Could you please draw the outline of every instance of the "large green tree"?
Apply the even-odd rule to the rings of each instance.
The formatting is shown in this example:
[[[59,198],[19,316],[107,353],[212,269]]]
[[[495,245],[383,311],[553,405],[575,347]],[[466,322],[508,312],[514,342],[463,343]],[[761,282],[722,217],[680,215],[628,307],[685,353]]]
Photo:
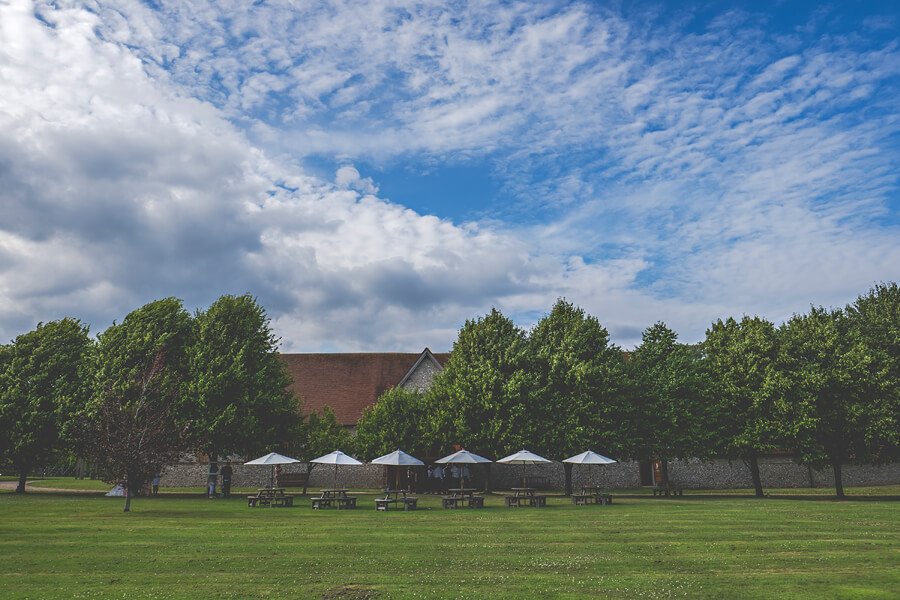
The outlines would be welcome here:
[[[853,330],[843,311],[814,308],[807,314],[794,316],[782,329],[783,347],[787,362],[786,374],[790,380],[791,418],[789,422],[792,446],[800,461],[814,467],[831,466],[834,474],[836,496],[843,497],[842,467],[851,457],[860,462],[875,462],[886,459],[896,445],[899,426],[897,407],[883,361],[867,347]]]
[[[309,476],[316,465],[311,460],[336,450],[340,450],[349,454],[355,454],[355,441],[351,433],[348,429],[337,422],[336,416],[332,408],[328,406],[321,408],[321,413],[314,411],[307,415],[303,433],[291,448],[306,465],[307,473],[307,480],[304,484],[303,494],[306,494]]]
[[[427,410],[424,394],[418,392],[395,387],[382,395],[373,406],[365,409],[357,425],[354,443],[356,451],[362,458],[369,460],[375,457],[400,449],[415,454],[426,453],[430,445],[423,417]]]
[[[763,496],[758,460],[760,455],[776,449],[782,437],[782,423],[786,413],[783,381],[780,375],[778,337],[774,325],[765,319],[746,316],[739,322],[731,317],[725,321],[719,320],[706,332],[703,348],[708,375],[714,380],[712,416],[708,424],[712,449],[732,459],[741,459],[750,470],[756,497]]]
[[[529,350],[525,333],[494,308],[489,314],[476,320],[467,320],[454,344],[450,358],[443,371],[435,377],[427,398],[427,413],[429,420],[429,438],[434,441],[435,451],[444,452],[453,444],[459,444],[474,452],[492,454],[520,450],[528,439],[530,424],[530,377],[525,369]]]
[[[631,435],[624,422],[628,412],[624,357],[620,348],[610,343],[608,332],[595,317],[585,314],[584,310],[560,298],[547,316],[539,321],[531,332],[528,341],[529,351],[525,357],[530,384],[529,415],[523,436],[526,446],[548,458],[560,460],[589,449],[594,449],[606,454],[621,456]],[[572,494],[571,464],[565,463],[565,493]]]
[[[10,345],[0,348],[0,455],[14,467],[19,474],[17,492],[24,493],[26,478],[32,468],[46,464],[65,443],[72,433],[73,416],[84,407],[90,396],[92,343],[88,335],[88,328],[75,319],[65,319],[38,325],[35,330],[18,336]]]
[[[128,396],[133,386],[141,386],[161,352],[166,368],[155,376],[155,394],[177,402],[183,399],[190,379],[189,350],[193,343],[195,335],[193,319],[178,299],[172,297],[153,301],[129,313],[119,325],[115,323],[98,336],[95,390],[95,394],[106,394],[111,390],[119,396]]]
[[[180,412],[190,419],[192,434],[199,448],[210,457],[210,473],[217,473],[217,456],[232,454],[249,455],[282,448],[299,435],[299,415],[296,401],[287,388],[291,381],[286,366],[277,354],[278,340],[273,334],[265,311],[251,295],[236,296],[226,295],[216,300],[207,310],[196,313],[196,341],[190,349],[190,386]]]
[[[874,458],[882,462],[897,459],[900,454],[900,287],[896,282],[878,285],[860,297],[846,309],[850,332],[863,347],[877,370],[880,382],[878,395],[870,399],[869,413],[873,415],[868,444],[870,448],[878,448]]]
[[[642,342],[631,354],[628,368],[634,396],[628,421],[631,425],[630,454],[640,459],[660,459],[663,465],[662,473],[664,480],[668,480],[667,461],[680,458],[700,457],[709,455],[706,423],[709,418],[708,391],[708,380],[704,375],[699,348],[678,343],[676,334],[661,321],[643,331]]]
[[[98,336],[96,371],[92,401],[85,412],[81,447],[104,472],[104,480],[123,483],[129,491],[124,509],[129,511],[130,495],[140,490],[146,480],[189,448],[186,428],[190,421],[178,410],[184,401],[190,379],[189,352],[195,337],[193,320],[177,298],[167,298],[151,302],[129,313],[120,324],[114,324]]]
[[[175,401],[178,388],[170,384],[165,351],[159,350],[143,368],[130,372],[135,378],[130,385],[107,385],[103,390],[99,390],[85,412],[80,417],[80,451],[87,455],[107,483],[121,484],[126,488],[124,511],[129,513],[132,496],[137,495],[146,482],[161,470],[164,466],[173,462],[189,447],[188,424],[180,423]]]

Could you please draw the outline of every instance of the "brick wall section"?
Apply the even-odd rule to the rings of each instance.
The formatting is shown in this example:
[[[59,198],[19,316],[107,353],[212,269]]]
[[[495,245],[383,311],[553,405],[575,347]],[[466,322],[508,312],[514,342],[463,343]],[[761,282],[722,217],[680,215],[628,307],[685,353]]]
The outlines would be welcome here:
[[[364,409],[374,404],[378,397],[396,385],[408,374],[422,353],[336,353],[332,354],[281,354],[294,381],[289,389],[301,400],[303,413],[319,411],[326,405],[334,410],[338,423],[350,427],[357,425]],[[434,374],[424,368],[414,374],[418,385],[428,385],[424,380]],[[443,365],[449,359],[449,353],[436,353],[435,358]],[[433,366],[430,360],[425,359],[420,366],[429,363]]]

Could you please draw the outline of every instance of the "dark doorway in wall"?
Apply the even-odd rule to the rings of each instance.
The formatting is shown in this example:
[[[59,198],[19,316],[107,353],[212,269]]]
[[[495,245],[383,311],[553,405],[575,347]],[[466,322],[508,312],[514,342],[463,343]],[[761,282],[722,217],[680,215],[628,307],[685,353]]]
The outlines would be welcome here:
[[[646,460],[646,461],[639,461],[640,480],[642,486],[654,486],[655,484],[653,461]]]

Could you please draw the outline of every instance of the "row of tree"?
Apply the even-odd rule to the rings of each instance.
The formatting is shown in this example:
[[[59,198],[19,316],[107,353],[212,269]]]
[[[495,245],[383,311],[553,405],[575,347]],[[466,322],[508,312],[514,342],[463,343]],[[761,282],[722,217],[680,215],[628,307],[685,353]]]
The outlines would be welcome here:
[[[0,460],[12,465],[20,476],[17,491],[24,492],[26,475],[36,468],[58,460],[61,454],[87,456],[108,482],[124,484],[133,495],[165,465],[177,461],[185,452],[199,450],[209,456],[214,468],[218,456],[232,454],[247,455],[267,450],[271,444],[302,441],[303,430],[295,399],[287,389],[290,382],[264,309],[250,296],[222,296],[207,309],[191,315],[176,298],[154,301],[136,310],[92,339],[86,326],[70,318],[41,325],[0,348]],[[125,511],[129,510],[130,494],[126,495]]]
[[[11,463],[20,476],[19,491],[32,468],[53,462],[61,453],[90,457],[110,482],[124,482],[132,492],[187,450],[201,450],[214,462],[222,455],[251,455],[278,448],[306,460],[339,447],[368,459],[399,448],[425,455],[440,454],[456,443],[483,454],[509,453],[525,447],[558,460],[590,448],[621,458],[668,460],[722,456],[747,463],[758,495],[763,495],[757,459],[774,450],[790,450],[805,465],[833,467],[838,495],[843,495],[840,466],[851,458],[872,463],[896,460],[900,446],[900,289],[893,283],[876,287],[843,310],[814,308],[778,327],[756,316],[715,322],[700,345],[684,345],[662,322],[649,327],[635,351],[623,354],[596,319],[562,299],[531,331],[525,332],[497,310],[464,324],[447,365],[424,395],[394,388],[364,413],[353,439],[329,410],[303,418],[296,399],[288,392],[289,379],[265,312],[252,296],[226,296],[191,316],[175,298],[151,302],[91,340],[87,327],[72,318],[41,325],[0,348],[0,461]],[[571,489],[571,471],[567,471],[567,491]]]
[[[744,462],[750,470],[757,496],[763,496],[758,459],[774,451],[792,451],[798,461],[816,468],[832,466],[838,496],[843,496],[841,465],[851,459],[871,463],[894,461],[900,449],[900,289],[892,283],[878,286],[844,309],[813,308],[778,327],[759,316],[713,322],[700,345],[679,344],[675,333],[660,322],[646,329],[636,350],[626,354],[610,342],[607,330],[581,309],[561,299],[529,333],[496,310],[478,319],[465,322],[447,364],[424,395],[394,388],[363,414],[355,441],[356,451],[366,459],[399,447],[425,455],[439,453],[455,443],[488,454],[509,453],[526,447],[555,460],[592,448],[619,458],[662,459],[664,478],[666,460],[723,457]],[[571,491],[571,471],[567,470],[567,492]]]

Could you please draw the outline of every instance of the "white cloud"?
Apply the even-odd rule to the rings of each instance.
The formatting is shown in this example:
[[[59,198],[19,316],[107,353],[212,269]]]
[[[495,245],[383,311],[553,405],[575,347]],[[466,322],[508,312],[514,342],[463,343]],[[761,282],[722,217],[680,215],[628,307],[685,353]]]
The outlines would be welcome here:
[[[611,10],[580,2],[539,3],[347,2],[159,2],[40,2],[17,0],[0,5],[0,184],[4,218],[0,230],[0,331],[6,339],[39,321],[70,315],[84,317],[98,330],[144,301],[172,294],[201,307],[222,293],[255,292],[269,309],[288,349],[392,350],[448,347],[463,320],[496,306],[515,315],[538,315],[563,295],[595,314],[627,345],[640,329],[661,318],[694,341],[713,318],[746,312],[782,318],[810,303],[844,303],[879,279],[898,279],[897,223],[887,203],[896,202],[899,53],[896,44],[861,45],[856,37],[807,33],[767,37],[753,14],[728,11],[697,35],[681,32],[676,23],[634,22]],[[439,164],[445,160],[489,162],[517,203],[492,215],[516,220],[454,224],[380,199],[377,172],[363,178],[355,164]],[[303,173],[296,164],[314,153],[341,158],[332,182]]]

